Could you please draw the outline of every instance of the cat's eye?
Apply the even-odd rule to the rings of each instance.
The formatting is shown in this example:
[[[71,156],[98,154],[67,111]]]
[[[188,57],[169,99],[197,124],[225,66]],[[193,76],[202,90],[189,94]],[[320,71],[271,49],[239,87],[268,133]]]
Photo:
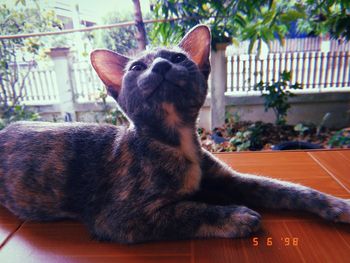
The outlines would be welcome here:
[[[141,71],[146,69],[147,68],[145,64],[140,62],[135,62],[137,63],[133,63],[130,67],[129,70],[134,71]]]
[[[181,53],[178,53],[174,55],[171,57],[171,62],[175,63],[179,63],[185,60],[186,58],[186,56],[185,55]]]

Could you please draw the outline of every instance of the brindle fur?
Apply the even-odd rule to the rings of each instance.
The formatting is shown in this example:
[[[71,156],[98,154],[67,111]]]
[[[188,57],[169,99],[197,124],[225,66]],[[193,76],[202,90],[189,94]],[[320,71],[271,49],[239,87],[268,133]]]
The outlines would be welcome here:
[[[286,182],[250,175],[243,175],[231,169],[208,152],[201,148],[196,133],[196,119],[207,94],[207,79],[210,69],[209,63],[210,33],[206,26],[198,26],[185,36],[179,47],[168,49],[158,49],[148,52],[133,60],[107,50],[97,50],[92,55],[92,64],[110,92],[131,121],[130,127],[117,127],[109,125],[87,124],[59,124],[32,122],[21,122],[13,124],[0,132],[0,203],[24,220],[55,220],[63,218],[74,218],[83,221],[96,238],[123,243],[133,243],[157,240],[221,237],[230,238],[245,237],[259,229],[260,214],[242,205],[309,211],[333,222],[350,223],[350,206],[348,201],[328,195],[306,187]],[[138,70],[130,69],[136,62],[140,66]],[[183,58],[179,53],[189,57]]]

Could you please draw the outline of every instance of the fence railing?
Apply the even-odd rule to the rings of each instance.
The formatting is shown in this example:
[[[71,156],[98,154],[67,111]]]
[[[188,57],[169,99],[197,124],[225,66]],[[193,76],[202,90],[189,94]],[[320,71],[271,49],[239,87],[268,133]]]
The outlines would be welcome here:
[[[292,72],[292,82],[299,82],[304,86],[302,92],[309,93],[327,91],[350,91],[350,52],[332,52],[328,53],[314,52],[298,52],[270,53],[267,57],[262,59],[255,55],[237,55],[225,57],[225,50],[218,50],[212,52],[212,70],[209,80],[211,87],[206,105],[211,111],[203,111],[202,120],[210,119],[210,128],[219,127],[225,122],[225,114],[226,106],[230,103],[235,103],[232,96],[253,95],[260,95],[259,91],[254,91],[254,87],[259,81],[270,82],[278,79],[280,73],[285,70]],[[99,89],[104,89],[103,85],[92,68],[89,61],[77,62],[73,60],[68,48],[58,48],[50,51],[52,65],[41,68],[32,68],[25,82],[25,93],[24,104],[31,106],[39,106],[37,110],[47,116],[51,114],[56,118],[57,114],[63,119],[82,120],[88,118],[86,112],[100,112],[104,110],[101,100],[97,100]],[[108,102],[114,100],[109,97]],[[22,77],[27,72],[23,71]],[[110,106],[115,106],[114,101]],[[209,114],[211,117],[203,117]]]
[[[227,57],[227,86],[226,93],[232,95],[254,95],[259,92],[254,91],[254,86],[261,81],[268,83],[278,80],[279,74],[285,71],[291,71],[292,83],[297,82],[302,84],[303,89],[299,92],[316,92],[331,91],[350,90],[350,52],[286,52],[284,53],[269,53],[266,58],[261,59],[256,55],[236,55]]]
[[[26,105],[49,105],[59,103],[59,88],[57,87],[56,74],[55,70],[52,68],[39,69],[41,68],[33,68],[25,78],[24,86],[24,96],[22,102]],[[72,64],[72,70],[70,74],[73,89],[72,91],[75,102],[80,103],[93,102],[97,100],[99,92],[104,89],[102,82],[97,77],[88,61],[80,61]],[[20,73],[19,78],[19,82],[21,82],[25,74]]]
[[[266,58],[261,59],[256,55],[235,55],[227,57],[227,86],[225,87],[226,95],[236,96],[249,95],[259,95],[259,91],[254,91],[254,86],[261,81],[267,83],[271,83],[278,80],[280,73],[284,71],[291,71],[292,83],[297,82],[302,84],[303,89],[294,92],[313,93],[313,92],[336,91],[350,91],[350,51],[346,52],[297,52],[269,53]],[[70,70],[67,70],[69,76],[67,82],[69,82],[68,87],[58,87],[57,78],[63,78],[62,73],[57,73],[54,67],[47,67],[44,69],[34,68],[29,74],[25,82],[25,96],[23,102],[27,105],[49,105],[62,103],[62,92],[70,92],[74,103],[97,102],[99,91],[104,89],[102,83],[98,78],[88,61],[71,62]],[[109,96],[107,101],[114,101]],[[212,74],[218,74],[213,71]]]
[[[23,102],[28,105],[36,105],[53,104],[58,102],[58,89],[56,81],[56,74],[53,68],[48,69],[34,69],[30,72],[25,80],[25,89]]]
[[[3,81],[4,88],[9,96],[14,96],[14,92],[17,94],[22,94],[22,102],[27,105],[44,105],[53,104],[58,102],[58,90],[56,80],[56,74],[53,68],[46,68],[45,69],[33,68],[28,72],[28,68],[19,68],[17,78],[17,82],[11,86],[10,82],[6,81]],[[24,86],[22,91],[22,85]]]
[[[81,61],[73,63],[72,68],[72,74],[74,91],[74,95],[75,101],[81,103],[94,101],[98,97],[99,91],[104,88],[101,81],[98,78],[96,74],[93,70],[89,62],[90,61]]]
[[[322,39],[318,37],[311,37],[309,38],[301,38],[289,39],[285,39],[284,45],[282,46],[278,40],[271,41],[269,45],[269,49],[271,53],[289,52],[314,51],[319,51],[321,46]]]
[[[350,51],[350,41],[334,40],[336,39],[327,40],[323,40],[319,37],[309,37],[305,38],[301,38],[285,39],[283,47],[278,40],[274,40],[270,42],[269,46],[269,50],[271,53],[296,52],[322,51],[322,44],[324,41],[329,42],[329,50],[326,51],[335,52]]]

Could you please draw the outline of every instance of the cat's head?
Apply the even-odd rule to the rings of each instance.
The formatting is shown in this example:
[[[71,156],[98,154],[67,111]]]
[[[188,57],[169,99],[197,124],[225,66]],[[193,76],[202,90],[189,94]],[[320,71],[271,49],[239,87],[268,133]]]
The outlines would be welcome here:
[[[204,103],[207,92],[207,81],[210,70],[210,64],[209,60],[210,50],[210,32],[207,26],[201,25],[194,28],[186,34],[178,46],[171,48],[160,48],[144,52],[134,59],[129,58],[109,50],[96,50],[91,53],[91,61],[94,68],[101,79],[106,86],[110,95],[114,97],[123,110],[136,125],[154,125],[158,124],[164,120],[170,125],[193,123],[197,118],[200,108]]]

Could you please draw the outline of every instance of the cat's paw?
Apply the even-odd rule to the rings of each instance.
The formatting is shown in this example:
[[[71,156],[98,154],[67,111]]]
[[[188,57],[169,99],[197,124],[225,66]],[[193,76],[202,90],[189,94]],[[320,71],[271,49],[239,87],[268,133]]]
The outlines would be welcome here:
[[[219,220],[214,224],[203,224],[199,229],[197,233],[197,237],[212,237],[231,238],[235,238],[246,237],[257,231],[260,227],[261,217],[258,213],[246,207],[240,206],[237,206],[229,208],[231,210],[227,217],[223,218]]]
[[[322,211],[322,215],[321,216],[331,221],[335,222],[346,223],[350,223],[350,199],[348,199],[334,198],[336,197],[332,198],[328,201],[328,205],[326,209]]]
[[[236,208],[230,215],[229,224],[234,228],[232,232],[230,233],[232,238],[239,237],[245,237],[249,236],[260,228],[261,220],[261,215],[255,211],[243,206]]]

